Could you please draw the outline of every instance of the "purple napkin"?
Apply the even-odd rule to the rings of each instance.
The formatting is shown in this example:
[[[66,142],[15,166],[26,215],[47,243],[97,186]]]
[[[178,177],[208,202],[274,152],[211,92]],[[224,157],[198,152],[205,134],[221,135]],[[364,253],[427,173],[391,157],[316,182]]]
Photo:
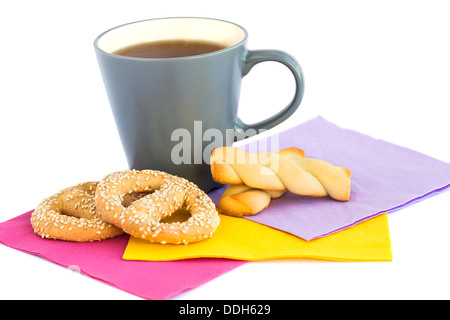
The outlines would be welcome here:
[[[256,215],[246,218],[292,234],[307,240],[318,238],[348,227],[384,212],[392,212],[449,188],[450,184],[450,164],[435,159],[415,151],[350,130],[341,128],[327,121],[320,116],[286,131],[279,133],[279,149],[290,147],[297,147],[305,151],[306,157],[322,159],[334,165],[346,167],[352,171],[351,181],[352,185],[351,198],[349,202],[339,202],[328,197],[314,198],[287,193],[279,199],[273,199],[269,207]],[[248,152],[261,151],[272,151],[270,137],[265,140],[259,140],[241,147]],[[217,204],[224,188],[210,192],[211,199]]]

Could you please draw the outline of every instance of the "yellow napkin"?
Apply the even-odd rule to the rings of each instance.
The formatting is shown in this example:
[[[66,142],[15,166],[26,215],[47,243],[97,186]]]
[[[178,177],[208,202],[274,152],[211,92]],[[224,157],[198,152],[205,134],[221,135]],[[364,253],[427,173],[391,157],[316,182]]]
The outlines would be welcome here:
[[[352,227],[318,239],[307,241],[295,236],[246,219],[220,215],[220,224],[212,238],[201,242],[184,245],[175,245],[151,243],[145,240],[130,236],[126,249],[122,259],[129,260],[164,261],[197,258],[224,258],[242,260],[255,260],[297,258],[308,258],[339,261],[392,261],[392,256],[388,224],[387,214],[383,214],[376,217],[360,223]]]

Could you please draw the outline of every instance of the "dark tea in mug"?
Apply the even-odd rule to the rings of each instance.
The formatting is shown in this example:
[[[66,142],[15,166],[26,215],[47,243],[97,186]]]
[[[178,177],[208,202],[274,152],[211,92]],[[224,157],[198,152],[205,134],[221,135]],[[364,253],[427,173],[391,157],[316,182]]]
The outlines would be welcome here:
[[[261,129],[270,129],[287,119],[298,107],[303,95],[303,76],[300,66],[293,57],[280,50],[247,50],[247,31],[235,23],[216,19],[192,17],[177,17],[152,19],[127,23],[104,32],[95,39],[94,46],[116,124],[130,169],[143,170],[148,169],[162,171],[189,180],[206,192],[222,185],[213,180],[209,164],[212,148],[231,143],[229,132],[246,136],[248,131],[253,134]],[[238,117],[238,105],[242,79],[255,65],[265,61],[274,61],[284,64],[293,74],[296,86],[295,94],[289,105],[268,119],[248,125]]]
[[[192,40],[174,39],[172,40],[164,40],[142,43],[122,48],[112,53],[123,56],[143,58],[169,58],[184,57],[205,54],[220,50],[227,47],[215,42],[200,40]]]

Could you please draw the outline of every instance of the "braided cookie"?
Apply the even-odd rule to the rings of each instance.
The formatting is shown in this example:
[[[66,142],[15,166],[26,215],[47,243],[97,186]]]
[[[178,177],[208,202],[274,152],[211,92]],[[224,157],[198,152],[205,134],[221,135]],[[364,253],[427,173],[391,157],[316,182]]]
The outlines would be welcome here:
[[[107,221],[123,229],[126,233],[154,242],[177,244],[195,242],[210,238],[219,224],[219,217],[214,205],[210,198],[194,184],[186,180],[163,172],[151,170],[127,170],[110,174],[100,181],[96,194],[96,202],[99,213]],[[166,222],[162,219],[170,217],[174,213],[183,209],[190,211],[190,216],[186,221]],[[127,207],[124,203],[126,196],[137,194]]]
[[[31,222],[34,232],[44,238],[55,239],[80,242],[95,241],[113,237],[123,234],[122,230],[104,221],[97,213],[94,198],[96,189],[98,182],[86,182],[63,190],[43,200],[32,213]]]
[[[231,185],[226,188],[219,201],[218,206],[220,212],[227,215],[239,217],[253,215],[258,213],[269,206],[271,199],[280,197],[286,192],[282,191],[270,191],[258,189],[255,189],[245,185]]]
[[[351,173],[348,169],[332,165],[322,160],[306,158],[303,151],[297,148],[288,148],[275,152],[248,153],[240,149],[229,147],[222,147],[214,150],[211,156],[211,171],[213,179],[220,183],[233,185],[228,188],[222,197],[219,207],[220,211],[225,210],[231,215],[240,216],[244,215],[255,214],[265,208],[270,203],[270,199],[281,196],[284,192],[289,191],[296,194],[317,197],[329,196],[336,200],[343,201],[349,201],[351,188],[350,179]],[[270,197],[263,197],[260,192],[255,192],[255,188],[269,193]],[[247,189],[234,187],[234,185],[246,185]],[[250,207],[245,210],[241,206],[245,203]]]

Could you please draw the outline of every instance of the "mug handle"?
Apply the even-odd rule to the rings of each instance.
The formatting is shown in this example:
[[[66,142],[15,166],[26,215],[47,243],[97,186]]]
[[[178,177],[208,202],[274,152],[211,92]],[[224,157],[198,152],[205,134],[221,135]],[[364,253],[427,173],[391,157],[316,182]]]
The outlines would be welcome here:
[[[296,88],[294,96],[291,102],[286,107],[276,114],[265,120],[250,125],[245,123],[238,117],[235,123],[235,130],[238,132],[242,132],[248,129],[253,129],[257,130],[264,129],[269,129],[279,124],[284,121],[294,113],[300,105],[304,92],[304,79],[302,70],[298,62],[290,55],[282,51],[276,50],[248,50],[244,60],[244,66],[242,72],[242,77],[248,74],[251,69],[258,63],[266,61],[273,61],[281,63],[289,68],[295,78]]]

